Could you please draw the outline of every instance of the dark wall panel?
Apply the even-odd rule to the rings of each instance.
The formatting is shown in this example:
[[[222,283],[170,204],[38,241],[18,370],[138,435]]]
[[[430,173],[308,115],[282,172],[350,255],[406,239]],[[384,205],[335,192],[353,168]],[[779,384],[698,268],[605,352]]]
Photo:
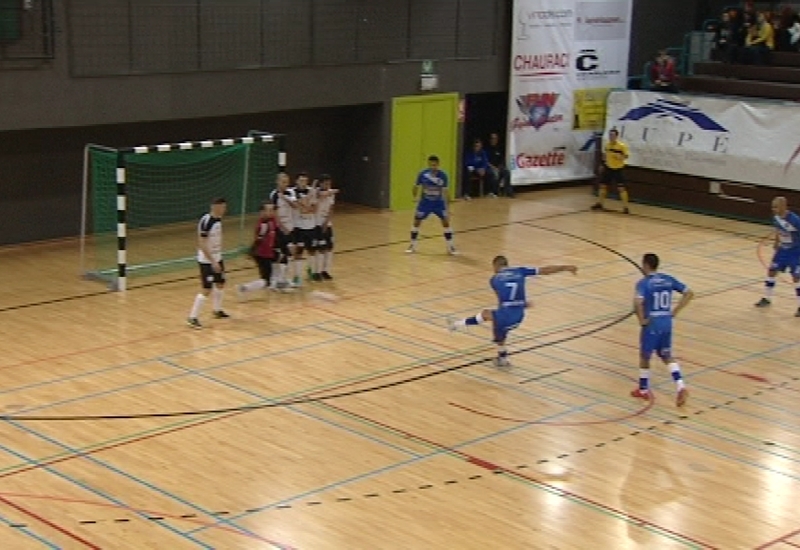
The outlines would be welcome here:
[[[106,0],[101,6],[94,0],[69,0],[68,17],[67,21],[71,38],[71,71],[73,75],[80,76],[91,74],[100,75],[125,74],[130,70],[131,52],[131,44],[129,0]]]
[[[131,0],[131,26],[133,59],[132,68],[133,73],[180,72],[193,71],[201,68],[198,48],[200,16],[196,0]]]
[[[261,30],[261,0],[239,0],[235,3],[228,0],[203,0],[200,9],[201,49],[201,65],[203,70],[219,70],[233,68],[257,67],[261,65]]]
[[[292,174],[305,169],[313,175],[328,171],[343,186],[343,201],[380,207],[382,181],[379,167],[384,165],[379,137],[382,131],[382,105],[367,105],[354,107],[271,113],[232,117],[48,130],[15,131],[0,134],[0,186],[3,190],[3,199],[0,203],[0,245],[77,235],[80,228],[83,147],[89,142],[113,147],[242,136],[251,128],[287,134],[289,170]],[[367,155],[371,162],[362,161]]]
[[[495,45],[496,24],[498,16],[501,12],[500,0],[458,0],[458,41],[457,56],[462,57],[477,57],[494,55]]]
[[[312,19],[311,0],[294,0],[290,2],[283,0],[265,0],[264,9],[262,20],[264,31],[264,65],[270,67],[301,66],[310,64],[312,59]]]
[[[358,62],[376,62],[400,60],[408,57],[409,6],[407,1],[383,0],[361,0],[359,12],[357,35],[357,44]]]
[[[411,5],[410,14],[410,50],[410,57],[414,59],[428,59],[451,58],[456,57],[457,27],[457,2],[432,2],[428,0],[409,0]]]
[[[658,49],[676,46],[682,46],[685,34],[697,29],[699,24],[698,13],[702,9],[697,0],[634,0],[631,33],[631,47],[629,61],[629,73],[633,75],[641,74],[645,63],[654,57]]]
[[[351,0],[313,0],[313,26],[314,48],[313,61],[317,64],[339,64],[352,63],[357,60],[356,51],[358,5]]]

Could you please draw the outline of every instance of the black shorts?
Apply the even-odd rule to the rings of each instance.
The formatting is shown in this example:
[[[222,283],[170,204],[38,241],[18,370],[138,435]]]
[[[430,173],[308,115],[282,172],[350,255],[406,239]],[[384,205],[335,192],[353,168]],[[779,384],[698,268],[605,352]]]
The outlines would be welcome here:
[[[305,229],[295,228],[294,233],[294,243],[296,247],[311,251],[315,249],[316,241],[316,233],[315,229]]]
[[[255,260],[259,270],[260,278],[268,282],[269,284],[272,274],[272,266],[273,260],[269,258],[265,258],[260,256],[256,256]]]
[[[290,256],[290,246],[293,245],[294,241],[293,233],[285,234],[279,230],[276,237],[276,248],[279,252],[281,257],[281,262]]]
[[[213,271],[212,264],[199,262],[198,263],[200,269],[201,285],[203,289],[211,289],[214,284],[220,285],[226,283],[224,261],[219,261],[221,271],[218,273]]]
[[[623,168],[615,169],[611,169],[604,165],[604,169],[602,173],[601,180],[601,184],[614,184],[620,186],[624,185]]]
[[[317,234],[316,239],[317,242],[316,249],[322,251],[332,251],[334,243],[332,227],[329,225],[325,227],[317,226],[316,231]]]

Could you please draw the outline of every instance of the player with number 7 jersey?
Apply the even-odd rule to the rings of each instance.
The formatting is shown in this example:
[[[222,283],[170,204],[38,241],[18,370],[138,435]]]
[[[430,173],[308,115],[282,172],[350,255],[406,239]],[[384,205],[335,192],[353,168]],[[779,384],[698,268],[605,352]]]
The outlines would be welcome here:
[[[503,256],[496,256],[493,261],[494,275],[490,280],[490,284],[498,299],[498,307],[494,310],[483,310],[475,316],[451,323],[451,331],[463,327],[477,325],[489,320],[493,325],[494,341],[498,347],[498,353],[494,364],[499,367],[509,367],[508,354],[505,344],[508,334],[522,323],[527,308],[531,307],[531,303],[526,298],[525,282],[528,277],[553,274],[563,272],[577,273],[577,267],[572,265],[559,265],[536,268],[524,267],[509,267],[507,258]]]
[[[694,294],[685,284],[671,276],[657,271],[660,261],[657,255],[649,253],[644,255],[641,268],[644,276],[636,285],[634,308],[641,327],[640,340],[640,366],[639,387],[631,392],[631,396],[651,400],[651,392],[649,383],[650,375],[650,361],[654,352],[668,366],[677,389],[676,404],[682,407],[688,396],[679,364],[672,355],[672,341],[673,319],[693,298]],[[673,311],[672,296],[674,292],[682,294],[681,299]]]

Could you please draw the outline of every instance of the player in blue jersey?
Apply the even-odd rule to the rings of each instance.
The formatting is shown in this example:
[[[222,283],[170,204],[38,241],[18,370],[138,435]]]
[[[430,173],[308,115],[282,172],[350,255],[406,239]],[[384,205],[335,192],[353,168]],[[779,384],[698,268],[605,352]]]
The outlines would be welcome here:
[[[795,284],[795,293],[800,303],[800,216],[788,210],[786,197],[777,197],[772,201],[773,223],[775,228],[774,255],[770,265],[765,283],[765,294],[755,306],[760,307],[766,307],[770,305],[776,282],[776,277],[779,272],[789,271]],[[800,306],[794,315],[800,318]]]
[[[651,392],[649,383],[650,375],[650,359],[655,352],[669,368],[677,387],[677,395],[676,402],[679,407],[685,404],[688,394],[683,380],[679,363],[672,357],[672,341],[673,319],[694,297],[693,292],[684,284],[673,277],[658,272],[659,260],[657,255],[650,253],[644,255],[642,265],[644,276],[636,285],[634,308],[641,327],[640,340],[640,368],[639,387],[631,392],[631,396],[651,400]],[[683,295],[673,311],[672,302],[673,291]]]
[[[413,226],[411,230],[411,242],[406,252],[414,253],[417,247],[420,224],[432,213],[440,219],[443,227],[448,253],[454,256],[457,252],[453,243],[453,234],[450,224],[449,211],[448,178],[447,174],[439,169],[439,158],[433,155],[428,158],[428,169],[421,171],[418,176],[413,191],[415,201],[421,188],[421,196],[417,205]]]
[[[519,326],[524,318],[526,308],[531,307],[531,303],[526,299],[525,284],[526,278],[539,275],[548,275],[563,272],[577,273],[577,267],[572,265],[557,265],[538,268],[518,267],[509,267],[507,258],[503,256],[496,256],[493,261],[493,266],[495,274],[490,280],[490,284],[498,299],[498,308],[494,310],[483,310],[475,316],[460,320],[451,324],[451,330],[456,330],[462,327],[479,325],[487,321],[491,322],[493,326],[493,341],[499,346],[495,366],[506,367],[510,366],[507,350],[505,344],[509,332]]]

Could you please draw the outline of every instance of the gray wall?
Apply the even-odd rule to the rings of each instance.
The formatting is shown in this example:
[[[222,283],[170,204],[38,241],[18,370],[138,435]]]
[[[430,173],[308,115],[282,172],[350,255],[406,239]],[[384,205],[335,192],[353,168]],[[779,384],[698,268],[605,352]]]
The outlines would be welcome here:
[[[55,3],[57,33],[54,61],[31,71],[0,71],[0,131],[206,117],[385,102],[391,97],[417,93],[421,59],[437,59],[442,89],[466,92],[502,91],[507,88],[508,8],[506,0],[69,0]]]
[[[418,93],[421,59],[435,59],[441,90],[468,93],[506,91],[510,2],[501,0],[56,0],[54,59],[0,67],[0,244],[76,235],[80,224],[82,149],[87,142],[120,146],[243,135],[250,128],[288,134],[290,171],[331,172],[343,188],[345,201],[377,207],[388,207],[388,187],[391,98]]]

